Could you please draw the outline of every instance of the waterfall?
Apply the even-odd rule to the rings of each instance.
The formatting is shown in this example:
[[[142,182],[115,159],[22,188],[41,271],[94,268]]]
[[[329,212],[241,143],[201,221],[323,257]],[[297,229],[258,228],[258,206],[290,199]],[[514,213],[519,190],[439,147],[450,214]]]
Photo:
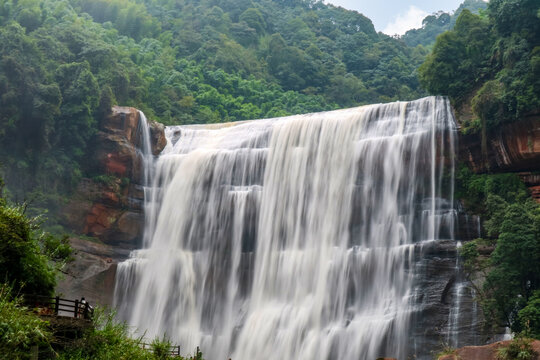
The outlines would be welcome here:
[[[424,244],[453,236],[453,218],[446,209],[453,203],[453,161],[455,124],[448,100],[429,96],[425,99],[280,118],[211,125],[172,126],[166,128],[167,145],[156,162],[145,207],[146,218],[144,247],[118,266],[115,300],[119,315],[150,338],[165,335],[188,351],[200,345],[207,360],[227,359],[242,360],[281,358],[308,359],[373,359],[383,356],[405,358],[414,351],[408,334],[415,305],[415,252]]]
[[[143,186],[150,186],[150,178],[153,166],[153,156],[151,147],[150,130],[147,119],[145,115],[142,111],[139,111],[139,121],[138,125],[139,137],[139,149],[142,160],[143,177],[141,182]]]
[[[447,329],[446,344],[452,347],[457,348],[459,344],[459,335],[461,308],[461,304],[463,297],[464,290],[467,284],[467,281],[461,277],[461,267],[459,255],[456,259],[455,267],[454,269],[456,282],[454,288],[454,292],[453,296],[454,300],[449,312],[448,319],[448,324]],[[462,246],[461,242],[457,242],[457,249],[460,249]]]

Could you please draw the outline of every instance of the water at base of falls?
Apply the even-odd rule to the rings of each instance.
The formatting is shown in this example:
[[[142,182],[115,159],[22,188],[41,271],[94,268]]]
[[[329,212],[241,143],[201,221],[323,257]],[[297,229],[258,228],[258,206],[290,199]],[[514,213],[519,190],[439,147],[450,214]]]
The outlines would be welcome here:
[[[207,360],[227,359],[242,360],[281,358],[308,359],[374,359],[381,356],[405,358],[413,352],[408,333],[411,315],[414,310],[415,252],[417,245],[453,237],[452,192],[455,123],[447,99],[431,97],[415,101],[368,106],[322,113],[216,125],[177,126],[166,128],[168,144],[154,166],[152,186],[146,195],[144,249],[135,251],[127,261],[119,264],[115,297],[119,314],[148,338],[163,334],[189,351],[200,345]]]

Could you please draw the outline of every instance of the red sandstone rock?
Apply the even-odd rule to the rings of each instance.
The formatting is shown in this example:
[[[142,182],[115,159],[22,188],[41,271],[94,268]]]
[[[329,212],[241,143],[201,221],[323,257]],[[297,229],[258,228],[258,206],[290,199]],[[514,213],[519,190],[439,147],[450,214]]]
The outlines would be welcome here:
[[[513,123],[502,126],[500,130],[496,133],[488,136],[487,163],[488,166],[485,166],[481,150],[481,140],[480,135],[476,134],[472,135],[464,135],[460,137],[460,158],[468,163],[468,164],[476,173],[480,173],[488,171],[495,172],[518,171],[535,171],[540,170],[540,117],[535,116]]]
[[[79,233],[96,237],[97,243],[81,239],[71,239],[72,246],[76,249],[75,261],[68,265],[68,275],[59,285],[58,289],[67,296],[77,298],[84,296],[90,301],[109,305],[113,293],[115,272],[117,262],[128,257],[130,250],[135,248],[142,235],[143,216],[142,209],[144,194],[140,181],[142,177],[142,163],[139,149],[141,136],[139,127],[140,115],[136,108],[115,106],[109,116],[100,122],[100,129],[94,140],[94,153],[90,156],[87,167],[92,173],[105,176],[98,176],[92,179],[83,179],[63,210],[62,218],[63,224]],[[155,122],[150,122],[152,149],[153,154],[158,155],[166,144],[164,126]]]
[[[101,236],[105,234],[106,230],[110,228],[117,220],[119,216],[120,210],[108,207],[106,205],[99,203],[95,203],[92,207],[87,216],[85,224],[84,233],[91,236]]]
[[[453,355],[445,355],[437,359],[440,360],[496,360],[497,350],[500,347],[508,345],[512,341],[502,341],[482,346],[467,346],[456,350],[456,353]],[[533,360],[540,360],[540,340],[535,340],[532,344],[533,349],[537,354]]]
[[[540,202],[540,176],[533,173],[540,170],[540,116],[536,115],[517,122],[505,125],[496,133],[488,136],[486,160],[482,155],[481,146],[481,138],[479,134],[461,136],[459,143],[459,155],[461,160],[466,162],[475,173],[492,172],[510,172],[521,171],[520,176],[529,188],[532,196],[536,201]]]
[[[142,178],[142,159],[140,153],[140,114],[136,108],[115,106],[109,116],[100,122],[100,130],[95,138],[95,149],[88,165],[92,172],[109,176],[104,180],[84,179],[66,206],[63,216],[64,224],[77,231],[84,234],[97,237],[105,243],[114,244],[124,243],[132,248],[141,236],[143,218],[141,213],[144,196],[140,182]],[[152,149],[154,154],[160,153],[166,144],[163,125],[155,122],[150,122]]]
[[[111,206],[116,206],[120,204],[120,200],[118,195],[115,193],[111,191],[104,191],[102,195],[104,203]]]

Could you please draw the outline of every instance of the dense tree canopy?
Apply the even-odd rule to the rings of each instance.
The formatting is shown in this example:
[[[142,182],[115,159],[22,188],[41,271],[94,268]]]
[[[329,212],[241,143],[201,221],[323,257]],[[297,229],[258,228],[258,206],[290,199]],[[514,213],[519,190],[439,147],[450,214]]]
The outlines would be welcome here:
[[[487,8],[487,3],[482,0],[466,0],[452,13],[447,13],[442,11],[429,15],[423,19],[421,28],[408,30],[401,38],[408,46],[418,46],[416,45],[428,46],[432,45],[435,41],[438,35],[453,28],[461,12],[466,9],[473,13],[477,13]]]
[[[52,294],[56,283],[57,265],[61,266],[71,253],[66,237],[60,239],[41,231],[39,218],[28,218],[25,213],[26,206],[18,206],[10,205],[1,197],[2,181],[0,178],[0,276],[2,284],[8,283],[10,291],[21,292],[29,294]],[[0,293],[7,291],[5,286],[0,285]]]
[[[99,120],[112,104],[131,105],[145,111],[150,118],[169,124],[220,122],[312,112],[369,103],[412,99],[424,95],[418,84],[415,69],[423,59],[426,51],[410,48],[400,41],[376,32],[370,20],[358,13],[318,2],[299,0],[178,0],[112,0],[0,0],[0,160],[4,166],[4,176],[10,188],[20,200],[36,189],[47,189],[48,193],[65,192],[86,173],[83,164]],[[48,196],[51,203],[59,201]]]
[[[466,168],[461,168],[457,175],[457,196],[465,201],[466,206],[471,212],[482,215],[484,228],[484,239],[479,239],[466,243],[463,247],[461,253],[465,261],[465,267],[471,272],[471,276],[481,276],[477,279],[479,300],[481,302],[487,325],[509,327],[517,333],[522,332],[528,336],[540,338],[540,310],[539,306],[540,283],[540,206],[531,199],[524,185],[516,174],[488,174],[476,175]],[[479,255],[478,249],[479,245],[495,248],[489,259]]]
[[[484,129],[491,130],[497,129],[500,124],[517,120],[531,112],[540,109],[540,2],[533,0],[494,0],[489,2],[487,14],[475,15],[466,10],[462,11],[453,29],[439,36],[434,46],[433,51],[419,69],[420,81],[431,93],[450,96],[458,107],[465,102],[470,102],[475,115],[482,121]]]

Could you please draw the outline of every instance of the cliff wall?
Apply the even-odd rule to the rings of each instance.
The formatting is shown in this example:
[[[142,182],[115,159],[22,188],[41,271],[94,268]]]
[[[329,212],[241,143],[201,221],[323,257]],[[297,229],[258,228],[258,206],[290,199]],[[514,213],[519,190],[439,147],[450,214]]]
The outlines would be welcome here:
[[[59,283],[57,291],[71,298],[79,298],[83,296],[92,303],[111,304],[115,280],[116,264],[129,256],[130,251],[140,246],[144,221],[143,209],[144,191],[142,184],[141,128],[140,112],[136,108],[115,106],[109,115],[100,124],[100,131],[96,134],[92,153],[89,157],[87,166],[90,173],[99,174],[91,178],[84,178],[62,211],[62,221],[65,226],[81,236],[73,236],[70,240],[75,252],[75,260],[68,265],[64,279]],[[153,155],[159,154],[166,144],[163,125],[153,122],[149,122]]]
[[[481,138],[478,134],[460,135],[459,144],[459,158],[469,166],[475,173],[493,172],[491,173],[512,172],[518,173],[529,189],[533,198],[540,202],[540,148],[540,114],[534,114],[514,123],[504,125],[497,131],[487,135],[487,152],[483,156],[481,146]]]

